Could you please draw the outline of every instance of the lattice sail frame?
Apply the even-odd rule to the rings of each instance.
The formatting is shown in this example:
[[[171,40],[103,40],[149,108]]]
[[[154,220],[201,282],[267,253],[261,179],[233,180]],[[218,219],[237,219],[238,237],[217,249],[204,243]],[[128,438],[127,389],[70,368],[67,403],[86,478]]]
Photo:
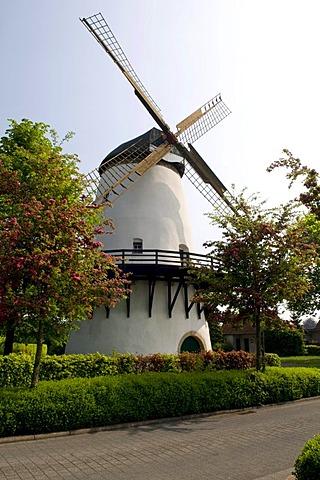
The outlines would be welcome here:
[[[152,109],[155,115],[159,117],[165,125],[165,122],[160,113],[160,109],[150,95],[140,80],[111,30],[101,13],[85,18],[81,19],[81,21],[101,46],[105,50],[128,80],[136,91],[137,90],[142,97]]]
[[[133,87],[137,96],[167,136],[169,141],[162,144],[146,156],[146,151],[150,150],[150,145],[143,145],[139,143],[130,147],[130,157],[127,152],[123,151],[108,163],[104,172],[97,169],[87,174],[86,178],[89,184],[88,192],[91,197],[96,193],[96,203],[105,200],[113,202],[127,190],[147,171],[162,159],[176,146],[185,157],[185,175],[203,196],[215,207],[223,211],[233,209],[230,201],[231,195],[221,183],[223,189],[216,187],[218,179],[207,164],[205,176],[198,166],[186,145],[193,143],[231,113],[229,109],[221,99],[221,94],[217,95],[177,125],[177,132],[173,135],[161,114],[159,108],[143,85],[102,15],[98,14],[80,20],[117,65]]]
[[[218,94],[176,126],[178,130],[176,135],[183,144],[193,143],[215,126],[221,121],[228,116],[231,112],[222,100],[221,94]]]
[[[209,184],[204,182],[200,176],[190,164],[186,162],[184,174],[186,178],[190,181],[206,200],[215,208],[224,213],[230,212],[230,209],[234,209],[229,205],[234,203],[234,200],[228,190],[223,191],[223,197],[217,193],[215,189]]]
[[[108,201],[112,203],[134,184],[144,173],[155,165],[171,151],[173,147],[165,143],[153,149],[148,142],[143,143],[138,142],[115,156],[104,165],[86,175],[88,183],[87,193],[97,203]],[[146,156],[148,150],[151,152]]]

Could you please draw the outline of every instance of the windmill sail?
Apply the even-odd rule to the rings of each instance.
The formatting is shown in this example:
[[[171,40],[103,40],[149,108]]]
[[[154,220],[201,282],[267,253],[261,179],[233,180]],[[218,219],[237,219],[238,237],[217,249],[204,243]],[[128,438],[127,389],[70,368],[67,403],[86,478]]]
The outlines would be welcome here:
[[[230,209],[235,213],[237,213],[234,200],[226,188],[215,174],[210,168],[191,144],[189,144],[190,152],[189,161],[186,165],[184,174],[197,189],[209,202],[214,207],[223,212],[227,211]]]
[[[133,87],[140,100],[142,101],[158,124],[163,131],[170,131],[170,129],[161,115],[159,108],[146,89],[143,85],[130,63],[107,23],[101,13],[85,18],[79,20],[86,26],[89,31],[112,59]]]
[[[175,136],[183,143],[188,144],[192,144],[230,114],[231,112],[222,100],[221,94],[218,94],[176,126],[178,130]]]
[[[95,202],[97,203],[104,200],[108,200],[112,203],[134,184],[140,177],[156,164],[168,153],[173,149],[173,146],[162,140],[160,131],[156,129],[152,129],[147,133],[121,145],[110,153],[102,162],[99,168],[94,170],[87,175],[88,185],[88,192],[91,197],[95,197]]]
[[[96,202],[105,199],[113,202],[127,190],[147,171],[165,157],[175,147],[186,161],[185,175],[211,204],[223,210],[231,208],[235,212],[230,194],[210,168],[191,145],[194,142],[231,113],[229,109],[222,100],[220,93],[194,112],[177,125],[177,131],[174,135],[162,116],[158,107],[140,80],[101,13],[80,20],[112,59],[133,87],[136,95],[160,127],[164,135],[160,144],[154,146],[152,152],[145,149],[150,148],[150,144],[143,145],[138,137],[137,142],[130,146],[130,153],[124,149],[107,162],[103,162],[99,169],[88,174],[87,178],[89,186],[88,190],[97,189]]]

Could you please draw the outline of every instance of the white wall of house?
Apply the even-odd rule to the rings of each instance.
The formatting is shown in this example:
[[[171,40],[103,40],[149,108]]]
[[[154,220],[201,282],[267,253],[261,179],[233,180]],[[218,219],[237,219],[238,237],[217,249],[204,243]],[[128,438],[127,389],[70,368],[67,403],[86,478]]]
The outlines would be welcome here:
[[[247,351],[250,353],[256,353],[256,346],[255,337],[254,335],[246,334],[232,334],[228,335],[224,335],[224,341],[230,343],[236,351],[237,350],[242,350]],[[248,348],[249,345],[249,350]]]

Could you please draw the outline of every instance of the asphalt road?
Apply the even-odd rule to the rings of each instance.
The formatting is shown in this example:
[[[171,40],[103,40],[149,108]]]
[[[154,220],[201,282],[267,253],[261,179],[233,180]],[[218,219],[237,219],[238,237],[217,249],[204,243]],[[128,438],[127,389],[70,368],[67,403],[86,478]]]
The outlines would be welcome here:
[[[150,424],[109,431],[47,438],[0,444],[0,480],[7,480],[48,480],[74,479],[83,480],[114,480],[200,480],[204,479],[217,480],[284,480],[291,474],[295,460],[305,442],[314,435],[320,433],[320,397],[285,404],[216,415],[164,422],[160,424]]]

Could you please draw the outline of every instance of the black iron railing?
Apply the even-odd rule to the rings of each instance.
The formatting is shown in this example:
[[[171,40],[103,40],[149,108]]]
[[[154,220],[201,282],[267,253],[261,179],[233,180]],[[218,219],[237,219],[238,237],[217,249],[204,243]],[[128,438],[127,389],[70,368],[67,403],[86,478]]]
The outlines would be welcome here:
[[[144,249],[140,251],[139,250],[121,249],[117,249],[113,250],[104,250],[104,252],[118,258],[116,263],[119,265],[142,264],[146,265],[165,266],[188,267],[190,264],[194,266],[212,268],[217,267],[217,262],[212,256],[189,252],[165,250]]]

